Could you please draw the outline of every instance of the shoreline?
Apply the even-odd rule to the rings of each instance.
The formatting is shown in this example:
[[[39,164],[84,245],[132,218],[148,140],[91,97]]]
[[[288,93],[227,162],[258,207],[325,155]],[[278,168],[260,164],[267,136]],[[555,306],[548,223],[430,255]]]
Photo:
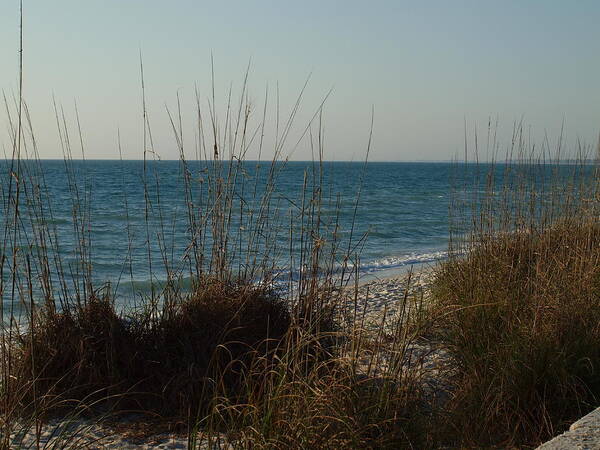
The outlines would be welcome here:
[[[359,278],[359,287],[365,284],[376,282],[384,282],[401,278],[405,278],[411,270],[414,275],[421,275],[433,271],[440,261],[434,261],[432,262],[427,262],[417,263],[371,272],[363,273]]]

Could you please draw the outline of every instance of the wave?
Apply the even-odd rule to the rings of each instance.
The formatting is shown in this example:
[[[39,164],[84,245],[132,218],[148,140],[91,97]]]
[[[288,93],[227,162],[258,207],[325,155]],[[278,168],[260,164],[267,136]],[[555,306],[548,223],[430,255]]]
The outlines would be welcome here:
[[[402,255],[382,257],[371,261],[362,262],[360,266],[360,273],[366,274],[392,269],[400,268],[417,264],[435,263],[448,257],[448,251],[432,251],[423,253],[413,252]],[[167,282],[164,278],[154,277],[151,279],[134,279],[133,281],[124,276],[120,284],[120,288],[132,289],[136,291],[149,291],[153,288],[164,288]],[[281,282],[290,280],[297,281],[300,276],[300,271],[297,269],[290,273],[289,269],[283,268],[279,268],[271,272],[271,276],[273,276]],[[176,280],[172,280],[175,284],[184,289],[191,287],[191,279],[188,277],[183,277]],[[334,269],[333,274],[341,272],[342,265],[339,265]],[[351,263],[347,267],[352,270]]]
[[[397,256],[388,256],[365,262],[360,264],[360,273],[365,274],[372,274],[381,271],[400,268],[418,264],[434,263],[445,259],[449,256],[447,251],[432,251],[423,253],[413,252]],[[166,280],[153,278],[152,280],[134,280],[133,287],[130,280],[122,280],[122,286],[132,287],[137,290],[148,291],[153,287],[164,287]],[[295,270],[290,273],[289,269],[280,268],[273,271],[270,275],[275,275],[275,279],[282,283],[289,281],[298,281],[300,274],[300,270]],[[177,284],[185,289],[191,285],[191,281],[188,277],[178,280]],[[333,272],[333,276],[341,271],[342,266],[340,264]],[[351,264],[347,267],[352,270]]]
[[[149,279],[136,279],[132,280],[125,276],[120,281],[118,292],[119,291],[127,291],[135,293],[146,293],[151,292],[153,288],[157,291],[159,291],[167,287],[167,282],[166,278],[162,279],[155,278]],[[189,277],[180,277],[170,281],[172,285],[185,291],[190,289],[192,284],[192,279]]]
[[[432,252],[421,253],[413,252],[399,256],[389,256],[381,258],[361,264],[360,270],[364,273],[370,273],[409,266],[416,264],[432,263],[448,258],[448,251],[434,251]]]

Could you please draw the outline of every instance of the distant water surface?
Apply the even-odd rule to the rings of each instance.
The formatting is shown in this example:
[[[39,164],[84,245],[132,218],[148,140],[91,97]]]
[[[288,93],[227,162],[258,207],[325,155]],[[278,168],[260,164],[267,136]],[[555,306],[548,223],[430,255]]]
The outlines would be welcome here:
[[[164,268],[165,257],[175,266],[188,247],[190,239],[183,179],[183,167],[180,161],[159,161],[148,163],[145,176],[147,189],[144,189],[144,165],[142,161],[79,161],[45,160],[24,163],[23,170],[33,174],[42,193],[44,214],[55,233],[65,267],[76,263],[78,240],[73,221],[75,204],[84,205],[77,213],[84,223],[89,218],[90,228],[85,230],[91,239],[91,259],[96,285],[106,282],[132,285],[143,292],[153,283],[167,277]],[[361,273],[374,275],[404,268],[412,264],[432,262],[444,257],[448,246],[450,197],[454,187],[466,185],[468,191],[482,188],[464,182],[478,171],[485,171],[485,166],[466,165],[460,168],[450,163],[393,163],[325,162],[323,166],[322,192],[325,216],[331,217],[339,210],[339,237],[344,246],[353,229],[353,242],[357,243],[362,235],[368,236],[355,250],[360,253]],[[302,203],[302,189],[306,179],[310,189],[317,165],[311,162],[289,162],[284,165],[278,162],[273,199],[284,224],[288,213],[292,217],[294,208]],[[247,161],[238,181],[246,184],[239,197],[251,197],[254,189],[264,190],[270,164]],[[194,186],[205,182],[207,162],[188,162],[188,171]],[[3,224],[7,217],[8,177],[8,162],[4,161],[2,199]],[[285,230],[278,234],[280,250],[288,248],[289,234]],[[150,256],[153,266],[152,275],[149,269],[148,234],[150,238]],[[249,200],[243,207],[252,209],[253,203]],[[285,260],[283,251],[273,257]],[[356,216],[353,208],[358,197]]]

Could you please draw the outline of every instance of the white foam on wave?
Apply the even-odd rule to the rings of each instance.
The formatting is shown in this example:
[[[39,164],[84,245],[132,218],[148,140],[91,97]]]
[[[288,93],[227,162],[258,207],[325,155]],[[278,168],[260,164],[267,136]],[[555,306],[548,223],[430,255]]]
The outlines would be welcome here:
[[[388,256],[361,264],[361,271],[368,273],[397,268],[418,264],[430,263],[445,259],[448,255],[448,251],[435,251],[431,252],[421,253],[413,252],[398,256]]]

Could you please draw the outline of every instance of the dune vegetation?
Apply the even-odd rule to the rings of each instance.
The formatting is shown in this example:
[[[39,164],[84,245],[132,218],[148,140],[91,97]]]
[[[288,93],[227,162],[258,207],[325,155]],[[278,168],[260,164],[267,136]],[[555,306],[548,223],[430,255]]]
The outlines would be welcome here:
[[[340,234],[338,199],[324,180],[324,146],[321,105],[300,129],[298,141],[290,138],[304,90],[286,116],[280,117],[279,104],[267,101],[258,107],[249,99],[245,75],[239,94],[229,93],[222,107],[212,93],[206,109],[196,96],[196,160],[187,160],[181,111],[166,111],[180,155],[180,178],[187,207],[185,214],[189,242],[183,254],[174,259],[168,246],[171,218],[164,215],[161,181],[151,170],[156,155],[145,98],[142,69],[144,189],[144,208],[125,212],[144,216],[149,273],[159,271],[150,250],[158,247],[166,279],[127,310],[120,309],[116,290],[94,279],[89,188],[76,173],[72,156],[85,148],[78,115],[71,124],[61,106],[55,106],[57,126],[69,180],[76,262],[66,263],[56,231],[52,204],[31,118],[21,92],[13,102],[6,100],[12,156],[4,161],[1,186],[3,239],[0,255],[0,305],[3,322],[0,343],[0,425],[3,448],[24,446],[26,431],[38,436],[57,416],[78,426],[57,429],[53,446],[84,446],[85,424],[121,421],[126,428],[128,416],[148,424],[147,433],[169,430],[181,433],[192,447],[225,443],[236,448],[361,448],[526,447],[539,444],[600,403],[600,243],[598,171],[588,148],[577,148],[578,161],[565,166],[560,159],[562,139],[551,161],[547,142],[537,151],[518,125],[504,161],[483,165],[475,178],[457,177],[475,190],[456,183],[450,207],[450,256],[435,267],[429,286],[413,286],[412,272],[406,279],[404,294],[394,299],[399,314],[381,315],[374,327],[363,313],[368,299],[359,288],[360,249],[368,235]],[[294,201],[280,197],[277,188],[286,157],[301,141],[315,156]],[[269,141],[274,158],[269,162],[249,162],[246,157],[250,148],[262,151]],[[360,178],[350,215],[363,213]],[[276,126],[269,126],[268,106],[275,108]],[[371,135],[366,130],[365,159],[370,155]],[[249,164],[257,164],[254,179],[245,171]],[[488,154],[499,154],[500,146],[492,141]],[[279,246],[281,235],[288,237],[287,246]],[[274,128],[276,133],[268,141],[264,134]],[[438,364],[426,363],[436,353]]]
[[[455,240],[455,256],[439,266],[432,293],[436,306],[444,313],[438,337],[451,355],[455,373],[452,378],[453,394],[446,410],[451,427],[450,434],[461,433],[460,444],[469,446],[512,445],[535,445],[561,432],[572,422],[599,405],[600,387],[600,348],[598,344],[600,325],[600,229],[598,222],[598,174],[596,164],[577,164],[566,166],[529,161],[516,167],[503,167],[500,173],[503,178],[500,190],[488,189],[471,214],[468,237]],[[552,175],[542,181],[542,174]]]

